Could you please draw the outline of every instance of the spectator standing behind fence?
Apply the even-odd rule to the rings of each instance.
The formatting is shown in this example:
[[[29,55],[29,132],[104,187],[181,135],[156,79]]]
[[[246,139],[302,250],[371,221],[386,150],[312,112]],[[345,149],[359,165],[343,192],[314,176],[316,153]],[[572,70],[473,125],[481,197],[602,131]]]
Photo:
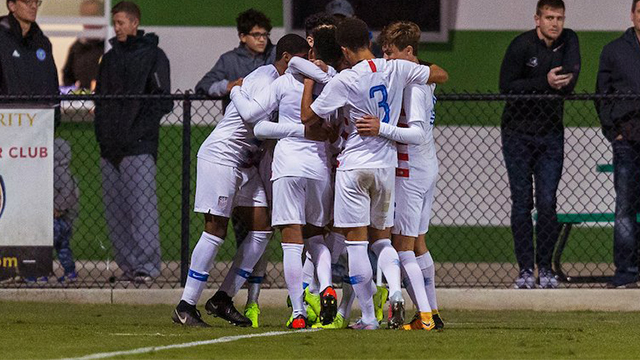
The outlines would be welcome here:
[[[51,44],[49,40],[43,33],[36,22],[37,12],[42,0],[7,0],[8,15],[0,17],[0,95],[22,95],[26,94],[51,95],[58,93],[58,79],[56,66],[53,57]]]
[[[557,281],[551,269],[552,254],[559,232],[556,210],[556,194],[563,167],[563,100],[522,99],[507,101],[503,114],[501,128],[502,132],[503,154],[505,159],[512,199],[511,222],[516,257],[520,272],[515,282],[515,288],[535,288],[534,263],[538,265],[539,286],[543,288],[557,288]],[[546,93],[553,94],[567,94],[574,90],[580,69],[580,55],[577,35],[571,29],[564,29],[565,7],[563,0],[539,0],[535,18],[536,29],[523,33],[514,39],[507,50],[501,67],[500,78],[500,89],[502,93],[521,94]],[[533,184],[535,180],[536,231],[536,253],[534,258],[532,211],[534,203]]]
[[[54,140],[54,247],[57,253],[60,264],[64,270],[64,275],[58,278],[58,282],[71,282],[75,281],[77,277],[74,258],[70,245],[72,233],[73,222],[77,216],[77,211],[79,192],[76,181],[72,175],[69,167],[72,155],[70,145],[62,138],[56,137]]]
[[[228,95],[230,91],[242,78],[261,66],[274,63],[275,57],[275,48],[269,37],[272,27],[270,19],[263,13],[252,8],[239,14],[236,19],[238,35],[240,42],[239,46],[234,49],[223,54],[218,60],[214,66],[196,85],[196,92],[213,96],[225,96],[223,110],[230,102]]]
[[[640,101],[636,98],[629,100],[611,100],[596,102],[598,112],[605,137],[613,144],[614,183],[616,195],[614,234],[614,263],[616,268],[614,276],[608,287],[637,287],[638,275],[638,245],[639,229],[636,217],[640,210]],[[601,53],[597,84],[597,93],[629,93],[640,94],[640,0],[632,0],[631,20],[633,25],[619,38],[606,45]]]
[[[158,143],[161,118],[172,110],[173,104],[171,100],[128,100],[101,100],[96,102],[95,130],[101,153],[101,168],[106,220],[115,255],[115,261],[123,272],[121,279],[126,281],[147,282],[160,274],[161,259],[156,189],[156,161],[158,154]],[[139,6],[127,0],[115,5],[111,11],[116,37],[110,40],[112,49],[105,54],[100,65],[96,91],[100,95],[125,94],[170,94],[170,76],[169,61],[162,49],[158,47],[158,36],[138,29],[141,16]]]
[[[100,59],[103,55],[105,47],[105,43],[103,38],[88,36],[83,36],[76,40],[70,47],[65,65],[63,69],[63,82],[65,86],[76,86],[77,88],[94,90],[98,72]],[[100,15],[101,3],[96,0],[84,0],[80,6],[80,13],[82,17]],[[99,25],[85,25],[83,29],[91,31],[97,31],[104,28]]]

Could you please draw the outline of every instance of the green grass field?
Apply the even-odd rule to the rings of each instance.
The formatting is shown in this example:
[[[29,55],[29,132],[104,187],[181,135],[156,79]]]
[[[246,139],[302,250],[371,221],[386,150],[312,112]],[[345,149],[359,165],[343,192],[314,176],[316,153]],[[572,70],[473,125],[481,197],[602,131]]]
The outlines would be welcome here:
[[[640,321],[640,313],[550,312],[504,311],[444,311],[443,315],[446,325],[445,332],[409,332],[386,330],[363,332],[344,330],[291,333],[198,346],[151,351],[136,355],[123,355],[115,358],[130,358],[249,359],[319,359],[334,358],[357,359],[416,358],[461,359],[475,358],[480,359],[496,358],[507,359],[623,359],[640,358],[640,347],[635,329]],[[262,320],[264,326],[259,329],[234,328],[220,320],[205,316],[213,327],[209,329],[186,329],[170,323],[171,306],[86,305],[0,302],[2,313],[0,320],[0,353],[4,359],[48,359],[78,357],[99,353],[121,351],[210,340],[225,337],[286,330],[282,324],[287,315],[286,309],[264,309]]]

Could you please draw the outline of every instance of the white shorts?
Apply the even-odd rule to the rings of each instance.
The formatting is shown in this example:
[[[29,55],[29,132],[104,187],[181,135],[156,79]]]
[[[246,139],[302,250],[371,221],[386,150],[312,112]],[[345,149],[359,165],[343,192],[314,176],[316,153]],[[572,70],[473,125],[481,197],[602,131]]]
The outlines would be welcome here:
[[[436,171],[432,177],[424,179],[396,178],[396,201],[395,208],[393,234],[415,237],[428,232],[429,224],[431,215],[435,189],[438,176]]]
[[[336,176],[334,211],[334,227],[343,228],[370,226],[380,230],[393,226],[394,199],[395,187],[395,168],[381,168],[377,169],[338,170]]]
[[[200,213],[209,213],[213,215],[230,218],[233,208],[237,206],[246,207],[267,207],[267,199],[263,184],[255,167],[247,168],[240,168],[217,164],[198,158],[197,163],[196,189],[194,211]]]
[[[312,179],[301,177],[282,177],[273,181],[273,195],[272,226],[298,224],[302,225],[309,224],[319,227],[324,227],[330,222],[332,213],[331,209],[333,190],[332,185],[329,178],[321,180]]]

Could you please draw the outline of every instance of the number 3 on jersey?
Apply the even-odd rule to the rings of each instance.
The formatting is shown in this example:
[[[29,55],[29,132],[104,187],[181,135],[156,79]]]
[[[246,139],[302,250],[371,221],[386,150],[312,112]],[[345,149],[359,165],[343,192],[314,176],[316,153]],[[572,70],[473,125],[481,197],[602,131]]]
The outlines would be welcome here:
[[[385,85],[378,85],[370,88],[369,94],[371,99],[375,99],[375,93],[380,92],[382,96],[382,100],[378,102],[378,106],[384,109],[385,114],[383,119],[380,121],[384,123],[389,123],[390,117],[389,118],[390,109],[387,100],[388,94]]]

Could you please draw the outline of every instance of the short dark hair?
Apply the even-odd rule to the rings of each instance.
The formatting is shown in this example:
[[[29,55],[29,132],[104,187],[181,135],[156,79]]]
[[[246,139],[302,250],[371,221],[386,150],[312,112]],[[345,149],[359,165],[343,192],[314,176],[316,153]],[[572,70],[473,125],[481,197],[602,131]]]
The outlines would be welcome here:
[[[140,21],[141,19],[141,13],[140,9],[137,4],[130,1],[122,1],[112,7],[111,14],[112,16],[119,12],[123,12],[132,17]]]
[[[363,48],[368,48],[370,41],[368,28],[365,22],[356,18],[346,18],[340,22],[337,28],[336,35],[336,39],[339,45],[347,48],[352,51],[356,51]]]
[[[257,26],[266,29],[269,33],[272,28],[271,21],[264,13],[251,8],[239,14],[237,18],[236,17],[237,30],[239,34],[249,34],[254,26]]]
[[[640,2],[640,0],[633,0],[632,8],[632,12],[635,12],[637,5],[638,2]]]
[[[314,40],[314,44],[313,48],[317,59],[324,61],[327,64],[335,67],[342,57],[342,51],[336,40],[336,26],[321,26],[314,29],[312,33]]]
[[[307,53],[310,47],[308,43],[305,39],[300,36],[296,34],[287,34],[281,38],[277,43],[276,48],[276,60],[280,60],[283,56],[285,52],[291,55],[302,53]]]
[[[384,27],[378,38],[379,45],[383,47],[394,45],[401,51],[409,46],[412,46],[414,55],[418,56],[418,49],[421,33],[421,31],[418,25],[409,21],[396,21]]]
[[[565,4],[563,0],[539,0],[537,4],[536,13],[538,16],[541,15],[543,7],[548,7],[554,9],[560,9],[565,10]]]
[[[337,19],[334,16],[324,12],[320,12],[311,15],[306,18],[304,22],[305,32],[307,37],[312,35],[313,30],[319,26],[324,25],[332,25],[336,26],[338,23]]]

